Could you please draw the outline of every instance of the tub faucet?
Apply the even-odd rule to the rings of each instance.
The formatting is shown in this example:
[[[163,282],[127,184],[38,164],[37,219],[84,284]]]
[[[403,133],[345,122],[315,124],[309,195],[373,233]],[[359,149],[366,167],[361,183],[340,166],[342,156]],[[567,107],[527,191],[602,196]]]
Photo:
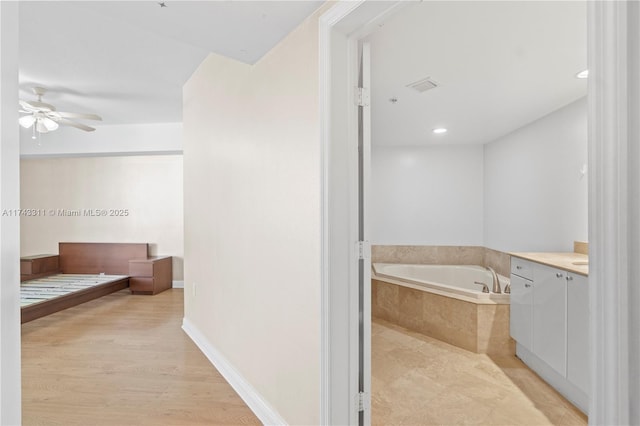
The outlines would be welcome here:
[[[486,284],[481,282],[475,281],[474,283],[483,287],[482,292],[485,293],[489,293],[489,289],[487,285]]]
[[[497,274],[493,268],[489,267],[486,268],[491,272],[493,279],[493,287],[492,292],[498,294],[502,293],[499,281]]]

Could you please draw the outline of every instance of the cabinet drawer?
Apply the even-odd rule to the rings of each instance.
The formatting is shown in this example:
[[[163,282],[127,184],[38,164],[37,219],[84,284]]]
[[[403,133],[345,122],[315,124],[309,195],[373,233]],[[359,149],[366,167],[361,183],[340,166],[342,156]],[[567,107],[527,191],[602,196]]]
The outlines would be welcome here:
[[[529,280],[533,280],[533,264],[526,260],[519,258],[515,257],[511,257],[511,273],[527,279]]]
[[[129,275],[136,277],[153,277],[153,262],[149,261],[129,261]]]
[[[516,275],[511,275],[511,282],[510,307],[510,334],[512,338],[527,349],[533,351],[533,322],[533,287],[532,282]]]
[[[129,282],[130,286],[130,290],[133,292],[154,292],[154,278],[148,278],[132,277]]]

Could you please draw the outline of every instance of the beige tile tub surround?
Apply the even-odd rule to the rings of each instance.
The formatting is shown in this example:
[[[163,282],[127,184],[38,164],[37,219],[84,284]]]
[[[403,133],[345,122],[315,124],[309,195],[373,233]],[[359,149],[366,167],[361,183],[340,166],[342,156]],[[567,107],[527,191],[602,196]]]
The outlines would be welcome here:
[[[484,255],[483,247],[471,246],[416,246],[394,245],[374,245],[372,248],[372,262],[393,263],[422,264],[474,264],[478,265],[482,264]]]
[[[574,252],[576,253],[583,254],[588,256],[589,252],[589,246],[588,242],[574,241]]]
[[[509,305],[486,304],[478,304],[434,294],[373,279],[372,284],[372,316],[443,341],[472,352],[501,355],[515,355],[515,342],[509,337]]]
[[[499,274],[506,277],[510,277],[511,263],[511,256],[507,253],[487,248],[483,248],[484,250],[484,256],[482,266],[491,267]]]
[[[399,245],[374,245],[372,248],[372,263],[389,263],[458,265],[462,264],[473,265],[489,266],[496,270],[497,273],[504,276],[509,276],[510,272],[510,256],[506,253],[479,246],[421,246]]]

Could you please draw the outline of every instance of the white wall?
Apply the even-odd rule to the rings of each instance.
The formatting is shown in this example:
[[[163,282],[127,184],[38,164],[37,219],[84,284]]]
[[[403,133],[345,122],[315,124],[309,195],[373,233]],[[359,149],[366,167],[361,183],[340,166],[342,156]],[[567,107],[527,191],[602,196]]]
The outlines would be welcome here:
[[[173,279],[179,281],[183,280],[183,172],[181,155],[142,156],[27,159],[21,160],[21,209],[38,209],[43,215],[21,218],[21,255],[31,255],[58,252],[58,242],[150,242],[150,254],[173,255]],[[128,209],[128,216],[85,216],[83,209]],[[81,210],[82,216],[61,216],[58,209],[71,210]]]
[[[372,244],[458,245],[482,245],[501,251],[573,251],[573,240],[587,241],[587,175],[583,176],[581,170],[587,163],[587,125],[586,98],[582,98],[489,144],[473,146],[454,146],[396,147],[376,146],[372,148],[371,209]]]
[[[394,147],[376,146],[372,147],[371,205],[371,236],[373,244],[448,245],[483,245],[483,145],[465,146],[432,145],[423,147]]]
[[[214,54],[208,57],[189,80],[184,90],[185,278],[185,329],[204,340],[201,345],[222,356],[247,386],[248,392],[265,403],[261,407],[290,424],[319,424],[320,402],[320,173],[318,59],[318,12],[309,18],[252,67]]]
[[[582,176],[581,169],[587,162],[587,101],[584,97],[496,141],[485,146],[484,179],[485,202],[485,246],[504,251],[573,251],[573,240],[588,241],[587,175]]]
[[[105,125],[97,126],[95,132],[86,132],[66,126],[62,126],[56,131],[38,136],[36,140],[32,139],[32,129],[25,129],[20,126],[20,152],[22,158],[62,156],[67,157],[92,155],[173,154],[182,153],[182,123],[150,123],[144,124]]]

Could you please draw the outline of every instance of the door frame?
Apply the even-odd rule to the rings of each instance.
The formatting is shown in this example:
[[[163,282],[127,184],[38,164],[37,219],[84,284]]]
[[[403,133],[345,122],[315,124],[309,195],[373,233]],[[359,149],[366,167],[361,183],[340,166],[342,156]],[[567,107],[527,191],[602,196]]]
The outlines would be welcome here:
[[[321,167],[321,400],[320,424],[358,424],[359,389],[358,384],[359,323],[358,224],[358,117],[354,91],[357,86],[358,42],[377,27],[375,26],[405,4],[399,1],[377,2],[357,0],[339,2],[319,18],[319,72]],[[365,390],[364,407],[366,420],[370,409],[369,391]],[[368,376],[364,383],[370,383],[370,370],[365,372]]]
[[[594,424],[640,424],[640,409],[635,402],[640,400],[640,287],[640,174],[640,123],[640,84],[637,80],[640,70],[640,4],[635,1],[588,1],[588,68],[590,73],[588,84],[589,150],[589,215],[590,263],[589,286],[590,310],[590,394],[589,423]]]
[[[630,76],[640,74],[640,52],[638,28],[640,24],[640,5],[636,2],[598,1],[588,2],[588,51],[590,76],[588,85],[589,157],[589,201],[590,277],[590,394],[589,419],[592,424],[619,424],[640,423],[640,410],[629,403],[640,398],[640,314],[629,306],[640,306],[640,266],[637,261],[640,256],[640,128],[637,118],[640,114],[640,87]],[[353,351],[359,337],[354,334],[354,318],[358,315],[354,297],[358,282],[354,269],[355,256],[352,247],[357,226],[356,209],[358,195],[353,186],[354,170],[358,160],[352,148],[354,134],[353,99],[353,68],[356,63],[354,44],[402,6],[403,2],[340,1],[319,19],[319,77],[321,168],[321,360],[321,424],[355,424],[353,413],[355,404],[353,384],[357,366]]]
[[[19,268],[20,236],[20,218],[16,215],[1,215],[0,220],[0,425],[21,424],[21,344]],[[0,100],[0,211],[20,209],[19,141],[18,112],[18,22],[19,6],[17,1],[0,1]]]
[[[371,154],[371,115],[370,100],[371,78],[371,51],[369,42],[359,41],[358,46],[358,94],[357,98],[358,122],[358,240],[357,256],[359,264],[358,273],[358,336],[359,340],[358,357],[358,385],[359,393],[358,404],[359,414],[358,423],[362,425],[371,424],[371,290],[371,259],[369,215]]]

